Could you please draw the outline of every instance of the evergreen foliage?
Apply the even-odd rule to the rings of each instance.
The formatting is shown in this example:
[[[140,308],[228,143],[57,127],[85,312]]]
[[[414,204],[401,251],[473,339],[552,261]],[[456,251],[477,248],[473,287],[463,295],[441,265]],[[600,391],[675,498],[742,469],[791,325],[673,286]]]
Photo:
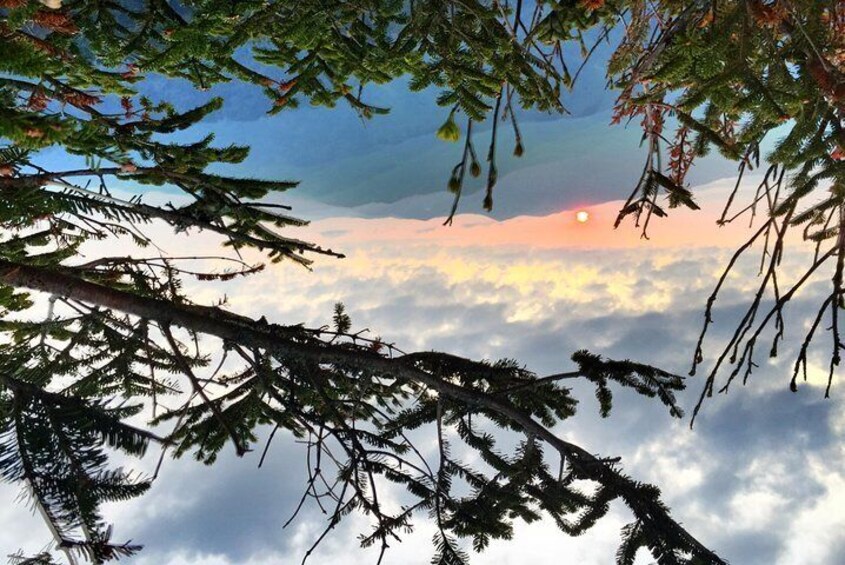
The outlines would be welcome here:
[[[24,486],[66,558],[102,562],[137,552],[137,544],[113,541],[100,505],[141,495],[153,480],[108,465],[111,451],[140,458],[152,443],[211,464],[228,445],[242,456],[255,447],[259,426],[273,426],[305,441],[311,466],[303,499],[325,507],[332,519],[315,545],[344,517],[356,511],[371,517],[373,528],[360,542],[382,548],[410,529],[412,516],[427,515],[437,526],[433,564],[466,563],[466,540],[479,552],[495,539],[510,539],[515,520],[532,522],[549,515],[566,534],[577,535],[591,527],[618,498],[633,512],[634,521],[623,529],[616,562],[632,563],[638,549],[646,547],[659,563],[723,563],[670,516],[656,489],[624,475],[615,459],[601,458],[552,434],[551,428],[575,414],[576,401],[560,380],[583,377],[594,383],[603,415],[611,409],[611,383],[657,399],[680,418],[673,394],[685,385],[681,378],[652,367],[577,352],[574,372],[540,378],[513,361],[477,362],[438,352],[404,353],[393,345],[355,333],[342,305],[334,311],[333,326],[318,328],[275,324],[192,303],[181,288],[185,277],[222,281],[263,269],[240,258],[238,249],[260,249],[268,260],[310,265],[314,255],[342,256],[334,251],[282,235],[280,229],[305,223],[263,200],[296,182],[234,177],[212,172],[246,158],[248,147],[215,145],[213,135],[189,144],[173,138],[221,107],[218,99],[188,110],[141,96],[138,85],[151,73],[186,79],[201,90],[221,81],[245,81],[266,92],[270,114],[308,103],[332,107],[342,100],[366,118],[387,112],[365,101],[365,86],[409,74],[414,90],[434,86],[449,117],[437,136],[465,143],[448,183],[457,209],[465,176],[484,172],[474,144],[473,124],[490,117],[494,127],[486,158],[485,208],[493,207],[498,127],[507,121],[516,133],[515,156],[525,152],[515,113],[517,106],[562,112],[561,90],[571,86],[598,43],[618,38],[607,76],[620,93],[616,121],[641,120],[648,152],[642,176],[618,218],[634,216],[646,235],[650,219],[676,206],[698,207],[684,179],[695,159],[713,148],[740,163],[741,173],[760,165],[760,142],[779,127],[787,132],[769,159],[771,166],[746,211],[765,210],[768,216],[739,256],[757,240],[765,242],[763,277],[750,309],[707,380],[707,395],[725,359],[748,376],[758,335],[771,322],[777,329],[772,355],[783,335],[783,308],[796,292],[824,263],[834,263],[833,286],[799,354],[794,373],[806,368],[807,350],[825,312],[832,321],[831,381],[843,344],[838,331],[845,260],[845,43],[845,6],[839,0],[705,0],[415,1],[113,0],[109,2],[0,0],[0,307],[3,315],[0,354],[0,476]],[[216,234],[231,253],[215,259],[230,266],[223,271],[204,268],[201,257],[82,257],[81,246],[123,239],[143,248],[156,244],[144,230],[154,223],[185,235],[198,230]],[[785,291],[777,284],[785,233],[795,225],[820,246],[814,262],[797,284]],[[85,158],[79,169],[50,170],[41,152],[51,146]],[[391,514],[378,501],[387,484],[402,486],[412,503]],[[181,192],[178,204],[145,203],[145,189],[163,185]],[[424,452],[405,432],[426,429],[438,439],[436,454]],[[136,196],[122,199],[109,191],[116,181],[136,187]],[[563,49],[570,43],[581,45],[582,57],[570,62]],[[18,563],[51,563],[52,556],[13,557]],[[820,202],[808,204],[825,182],[831,187]],[[766,291],[775,293],[771,310],[761,310]],[[733,221],[731,195],[722,220]],[[707,309],[706,326],[724,275]]]

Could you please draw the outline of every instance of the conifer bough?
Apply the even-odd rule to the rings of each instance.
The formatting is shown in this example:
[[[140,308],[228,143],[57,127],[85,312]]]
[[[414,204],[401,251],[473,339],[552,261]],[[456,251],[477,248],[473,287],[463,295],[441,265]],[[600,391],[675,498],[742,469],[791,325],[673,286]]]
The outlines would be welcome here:
[[[633,216],[646,236],[650,220],[675,206],[698,207],[684,179],[697,158],[713,147],[740,163],[740,175],[760,165],[760,145],[775,128],[787,128],[748,207],[738,209],[732,194],[721,221],[762,210],[767,217],[727,269],[758,240],[764,244],[762,281],[745,317],[706,381],[709,395],[724,361],[736,365],[726,384],[753,367],[754,346],[769,322],[777,328],[772,354],[783,334],[784,308],[800,286],[833,262],[832,290],[820,307],[794,367],[797,379],[822,316],[832,317],[831,381],[843,346],[839,333],[845,251],[843,104],[845,100],[845,7],[841,1],[674,0],[460,1],[121,1],[108,2],[0,0],[0,307],[4,337],[0,346],[0,475],[24,486],[66,560],[101,562],[136,553],[140,546],[115,541],[100,511],[101,503],[141,496],[153,480],[108,466],[107,448],[142,457],[151,444],[210,463],[228,443],[241,456],[254,447],[259,426],[284,430],[305,441],[310,465],[303,502],[312,501],[331,516],[325,534],[353,510],[371,517],[374,528],[361,542],[382,548],[410,528],[411,516],[427,515],[437,526],[434,563],[449,565],[467,561],[460,540],[470,539],[475,550],[513,534],[513,522],[550,516],[567,534],[580,534],[608,511],[610,501],[621,498],[635,516],[624,530],[616,561],[631,564],[639,547],[647,547],[659,563],[723,563],[671,518],[656,489],[624,476],[615,459],[602,459],[552,434],[552,426],[574,414],[575,401],[560,381],[582,377],[594,382],[603,414],[611,408],[610,381],[661,400],[679,418],[673,394],[685,385],[679,376],[629,361],[609,361],[583,351],[573,356],[577,371],[538,378],[512,361],[476,362],[441,353],[403,353],[392,345],[354,333],[342,306],[335,312],[333,328],[286,327],[191,303],[181,290],[184,277],[223,281],[262,270],[233,253],[217,257],[81,257],[82,244],[128,238],[141,248],[155,244],[147,228],[213,232],[231,249],[261,249],[272,262],[288,259],[308,267],[316,254],[339,256],[337,252],[279,234],[280,227],[304,224],[266,196],[295,187],[295,182],[232,177],[208,172],[209,166],[243,162],[248,147],[215,147],[212,135],[193,143],[175,143],[170,135],[200,122],[222,104],[216,98],[188,111],[139,94],[148,73],[186,79],[200,90],[231,79],[250,83],[266,92],[271,115],[307,102],[330,107],[342,100],[367,119],[387,111],[366,102],[367,87],[409,74],[413,90],[435,86],[448,116],[439,137],[464,143],[449,180],[456,214],[466,173],[483,174],[472,125],[491,117],[494,126],[486,157],[485,208],[494,206],[499,128],[503,123],[515,131],[517,157],[524,152],[516,108],[564,111],[561,96],[602,41],[618,42],[608,67],[608,79],[620,92],[615,121],[641,120],[648,153],[643,172],[617,221]],[[812,266],[785,292],[779,278],[786,231],[797,224],[819,245]],[[40,150],[53,146],[85,159],[85,166],[54,171],[45,164]],[[387,513],[378,496],[387,483],[403,487],[409,501],[398,513]],[[179,190],[184,198],[166,206],[143,202],[146,188],[162,185]],[[424,426],[438,437],[436,453],[423,453],[405,432]],[[496,445],[500,434],[522,438],[509,455]],[[830,189],[820,204],[804,205],[825,181]],[[123,199],[109,190],[117,181],[136,194]],[[149,430],[129,424],[141,414],[152,417]],[[467,450],[481,456],[478,468],[461,461]],[[581,45],[582,57],[570,60],[564,46]],[[725,273],[708,303],[705,330]],[[46,305],[16,288],[42,291]],[[764,312],[766,293],[774,293],[774,306]],[[589,494],[578,486],[583,479],[597,487]],[[29,562],[52,562],[45,552]],[[227,269],[203,268],[212,259]],[[704,331],[694,361],[701,362]]]

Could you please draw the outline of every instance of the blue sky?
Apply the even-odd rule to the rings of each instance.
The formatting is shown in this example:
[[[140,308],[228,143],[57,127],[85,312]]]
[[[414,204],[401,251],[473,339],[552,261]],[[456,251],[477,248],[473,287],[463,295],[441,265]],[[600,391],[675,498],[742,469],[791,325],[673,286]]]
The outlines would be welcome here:
[[[219,84],[206,92],[197,92],[188,82],[152,78],[143,85],[143,92],[154,99],[168,99],[184,109],[221,95],[227,103],[205,123],[179,136],[190,141],[210,130],[220,144],[247,143],[253,147],[249,159],[232,171],[264,177],[294,179],[302,184],[284,199],[306,209],[310,217],[332,215],[427,218],[444,215],[451,205],[451,195],[445,190],[450,170],[460,158],[462,144],[438,141],[434,133],[450,111],[435,104],[436,89],[411,93],[404,79],[385,85],[368,85],[365,98],[374,105],[390,108],[390,114],[364,121],[343,102],[333,109],[306,105],[274,116],[265,115],[271,104],[258,88],[238,83]],[[502,219],[523,214],[538,215],[589,202],[600,202],[625,196],[640,172],[644,156],[639,147],[640,130],[636,121],[629,128],[608,126],[615,93],[606,89],[601,62],[606,53],[598,49],[595,64],[586,67],[573,91],[563,96],[569,115],[519,111],[526,152],[522,158],[513,157],[514,136],[509,124],[501,124],[498,157],[500,176],[493,216]],[[702,159],[689,179],[697,185],[729,175],[736,167],[717,158]],[[469,179],[462,211],[481,212],[483,179]],[[491,129],[489,121],[475,125],[478,156],[485,157]]]

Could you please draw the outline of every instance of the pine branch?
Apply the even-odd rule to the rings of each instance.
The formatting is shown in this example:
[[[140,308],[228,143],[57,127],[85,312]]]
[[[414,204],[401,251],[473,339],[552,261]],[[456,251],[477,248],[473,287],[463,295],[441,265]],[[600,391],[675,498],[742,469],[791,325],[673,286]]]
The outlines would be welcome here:
[[[679,524],[670,518],[666,509],[648,490],[618,472],[609,464],[576,445],[562,439],[509,402],[479,390],[465,387],[418,368],[418,359],[413,354],[391,359],[372,352],[356,350],[312,339],[294,338],[274,330],[274,326],[247,320],[233,321],[230,316],[222,316],[213,308],[177,305],[161,300],[134,295],[40,268],[0,260],[0,279],[3,283],[59,295],[117,310],[165,325],[171,324],[250,347],[260,347],[285,358],[301,359],[313,363],[338,365],[388,375],[401,381],[423,386],[450,400],[496,414],[525,432],[547,443],[567,461],[577,476],[596,481],[624,500],[641,521],[645,530],[655,545],[664,535],[668,543],[676,544],[710,563],[725,563],[699,542]]]

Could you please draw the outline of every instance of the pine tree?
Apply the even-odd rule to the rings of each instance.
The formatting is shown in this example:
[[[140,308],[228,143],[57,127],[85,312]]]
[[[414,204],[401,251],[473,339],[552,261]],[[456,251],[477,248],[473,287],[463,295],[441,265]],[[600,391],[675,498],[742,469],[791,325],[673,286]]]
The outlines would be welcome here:
[[[618,216],[617,224],[632,214],[645,234],[651,217],[666,215],[657,198],[665,193],[669,208],[680,206],[698,208],[684,180],[695,159],[715,148],[722,156],[739,161],[739,178],[718,223],[725,224],[741,218],[764,216],[748,241],[737,250],[707,304],[704,325],[694,359],[692,374],[704,359],[703,342],[712,320],[712,308],[732,269],[754,248],[761,249],[759,285],[742,319],[712,367],[693,416],[698,413],[705,398],[713,394],[720,372],[733,365],[720,390],[725,393],[738,376],[745,383],[754,369],[756,348],[763,339],[771,339],[768,355],[775,358],[784,339],[786,307],[802,287],[821,275],[833,281],[799,350],[790,386],[794,392],[800,375],[806,380],[808,353],[822,319],[829,316],[831,344],[828,384],[825,396],[829,396],[843,346],[839,313],[845,303],[842,272],[845,259],[845,7],[842,1],[747,0],[732,2],[662,2],[656,9],[637,2],[603,3],[599,11],[626,10],[630,23],[609,67],[609,75],[621,91],[615,118],[620,121],[641,118],[649,151],[642,177]],[[805,272],[791,274],[781,269],[787,235],[797,229],[816,249]],[[764,173],[762,182],[749,194],[748,205],[737,205],[744,175],[755,168]],[[763,142],[775,138],[775,150],[761,157]],[[674,136],[667,137],[666,126],[670,119],[678,124]]]
[[[142,495],[153,479],[110,467],[108,449],[142,457],[152,442],[210,464],[228,444],[241,456],[255,447],[258,426],[271,426],[303,439],[311,455],[334,463],[337,482],[324,480],[328,470],[313,470],[302,499],[333,500],[327,532],[355,510],[371,517],[374,527],[361,542],[382,547],[408,529],[412,516],[427,515],[437,526],[434,563],[466,563],[465,539],[477,550],[513,535],[513,523],[549,516],[569,535],[579,535],[607,513],[610,501],[621,499],[635,516],[623,532],[616,561],[629,564],[643,546],[661,563],[723,563],[670,516],[656,489],[625,476],[616,459],[601,458],[552,434],[551,427],[575,414],[575,400],[561,380],[584,377],[594,383],[603,414],[611,410],[611,382],[658,399],[680,418],[673,394],[685,386],[682,378],[630,361],[609,361],[584,351],[573,356],[576,371],[540,378],[513,361],[479,362],[435,352],[404,353],[391,344],[353,332],[351,320],[339,306],[332,326],[316,328],[270,323],[191,302],[181,289],[186,276],[215,281],[253,274],[264,267],[241,260],[238,249],[262,250],[268,260],[310,266],[315,256],[341,253],[281,235],[282,228],[305,223],[262,200],[297,183],[216,175],[211,166],[243,162],[249,148],[216,146],[212,135],[192,143],[176,142],[171,134],[191,128],[222,105],[218,99],[187,110],[139,95],[138,85],[149,72],[188,80],[199,90],[224,81],[244,81],[264,90],[272,114],[306,102],[332,107],[342,100],[367,119],[387,111],[366,102],[365,87],[408,74],[414,89],[436,86],[449,117],[437,134],[446,141],[464,140],[462,156],[447,182],[457,209],[465,176],[483,174],[472,124],[491,118],[494,128],[486,157],[485,208],[493,207],[498,127],[506,120],[515,131],[517,157],[524,151],[515,112],[517,106],[562,112],[561,90],[572,86],[580,72],[563,54],[567,43],[581,44],[584,64],[600,42],[621,37],[608,68],[609,81],[620,90],[616,120],[641,119],[648,150],[644,172],[619,217],[635,215],[646,233],[650,218],[667,214],[658,199],[665,194],[669,207],[697,207],[684,179],[695,159],[712,148],[740,162],[741,172],[759,165],[761,140],[780,125],[791,128],[770,159],[771,168],[753,200],[768,216],[753,238],[767,241],[767,267],[750,311],[725,351],[737,350],[736,370],[751,370],[754,344],[769,321],[783,329],[782,309],[797,290],[778,291],[777,272],[787,228],[803,224],[821,250],[803,282],[827,260],[836,264],[832,292],[822,306],[796,363],[796,377],[823,313],[831,312],[834,338],[831,378],[842,348],[837,317],[843,301],[843,75],[843,2],[616,0],[519,1],[217,1],[115,0],[111,2],[0,0],[0,309],[3,315],[0,358],[0,475],[24,486],[67,559],[101,562],[137,552],[138,545],[113,539],[100,511],[102,503]],[[220,272],[193,267],[193,258],[80,256],[82,244],[125,238],[142,247],[154,245],[144,228],[155,221],[185,236],[199,229],[219,236],[229,268]],[[399,483],[417,502],[392,515],[379,504],[379,487]],[[53,146],[85,159],[78,169],[52,170],[41,161],[41,150]],[[156,205],[145,202],[145,189],[162,185],[179,190],[189,204]],[[422,454],[405,432],[427,428],[439,441],[435,459]],[[804,203],[825,179],[833,184],[829,197],[809,210]],[[122,199],[109,190],[115,180],[132,182],[137,196]],[[453,443],[480,455],[483,469],[459,459]],[[774,288],[776,301],[769,314],[757,316],[764,291]],[[216,352],[239,367],[225,374],[216,369]],[[149,429],[128,423],[139,414],[154,414]],[[167,395],[186,401],[174,410],[158,404]],[[520,438],[508,453],[502,433]],[[50,562],[50,555],[40,555],[20,562]],[[704,393],[712,392],[718,364]],[[796,171],[787,186],[784,171]]]

